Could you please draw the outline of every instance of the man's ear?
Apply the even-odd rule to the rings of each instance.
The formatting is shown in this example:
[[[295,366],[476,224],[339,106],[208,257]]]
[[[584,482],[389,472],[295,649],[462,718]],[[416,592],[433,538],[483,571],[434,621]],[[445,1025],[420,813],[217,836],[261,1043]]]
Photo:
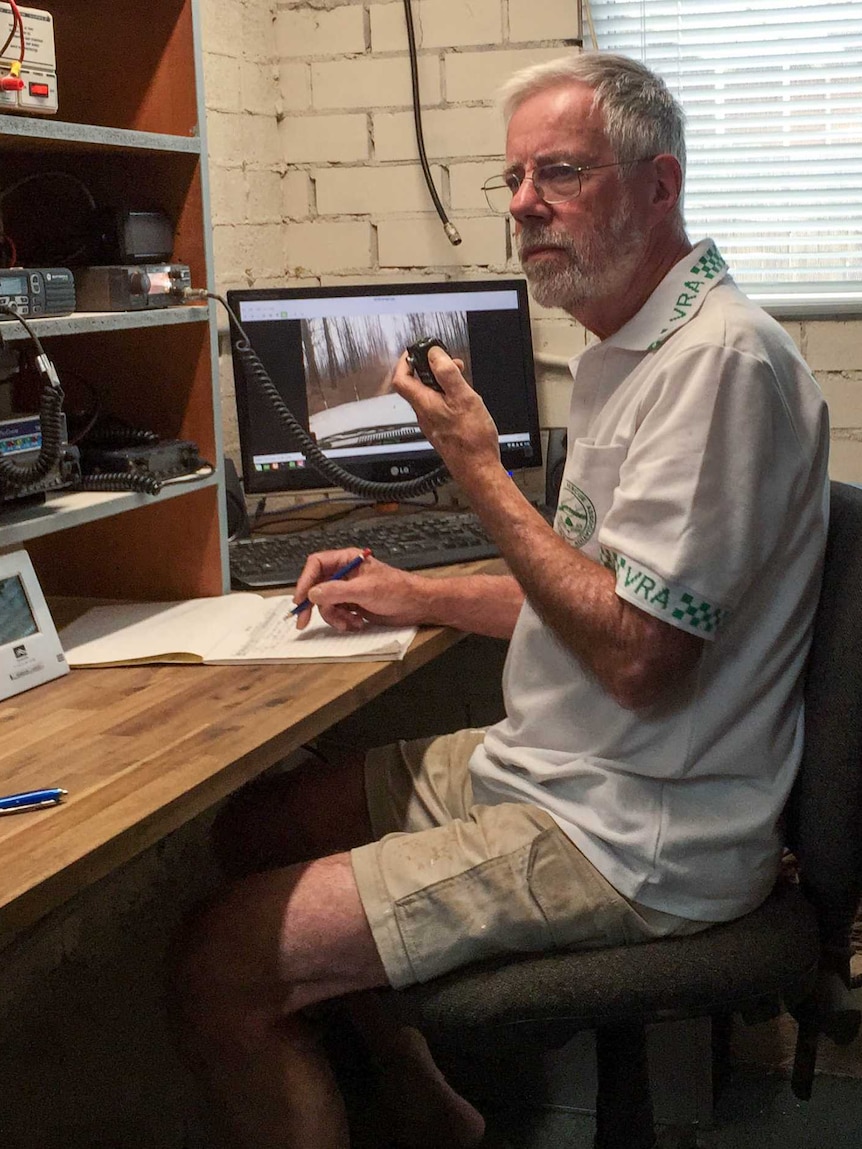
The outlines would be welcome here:
[[[653,168],[653,189],[652,202],[653,206],[661,210],[661,214],[667,214],[676,206],[682,193],[683,176],[680,164],[675,156],[663,153],[655,157],[652,162]]]

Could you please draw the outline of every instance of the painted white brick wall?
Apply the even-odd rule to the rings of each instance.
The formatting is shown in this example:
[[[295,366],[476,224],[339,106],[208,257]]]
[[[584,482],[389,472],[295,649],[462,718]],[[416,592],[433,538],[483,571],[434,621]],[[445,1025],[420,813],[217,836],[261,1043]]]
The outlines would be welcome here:
[[[357,3],[339,6],[324,3],[313,7],[309,5],[295,6],[277,5],[278,13],[276,33],[276,45],[279,58],[286,59],[327,58],[348,53],[362,53],[366,46],[365,23],[365,4]]]
[[[496,0],[414,0],[413,8],[417,47],[421,49],[451,49],[472,45],[497,46],[503,42],[504,4]],[[403,51],[406,47],[405,16],[403,4],[396,1],[391,4],[370,4],[372,36],[373,50]]]
[[[526,42],[540,40],[566,41],[580,36],[578,12],[579,8],[578,0],[541,0],[541,4],[533,0],[508,0],[509,35],[512,42]]]
[[[532,64],[557,58],[567,49],[558,45],[544,48],[501,49],[493,51],[471,51],[449,54],[443,62],[445,87],[448,100],[454,103],[482,102],[516,71]]]
[[[413,120],[405,12],[400,0],[201,0],[205,65],[216,278],[219,288],[269,284],[387,282],[426,278],[480,278],[519,273],[505,222],[489,215],[480,186],[499,167],[504,145],[502,123],[492,101],[496,89],[515,69],[576,49],[579,0],[413,0],[425,142],[437,190],[464,242],[454,248],[445,237],[420,170]],[[862,481],[862,322],[787,323],[829,398],[834,434],[833,475]],[[536,353],[562,361],[584,345],[584,332],[561,315],[533,307],[533,330]],[[542,425],[558,425],[566,416],[566,374],[560,367],[539,367]],[[227,453],[237,456],[229,357],[221,357]]]

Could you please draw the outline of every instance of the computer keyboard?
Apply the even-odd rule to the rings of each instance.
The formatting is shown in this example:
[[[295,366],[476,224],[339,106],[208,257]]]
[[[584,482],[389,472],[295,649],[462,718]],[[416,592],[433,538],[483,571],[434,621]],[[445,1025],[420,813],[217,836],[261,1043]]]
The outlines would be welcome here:
[[[283,535],[231,541],[228,547],[232,585],[244,589],[291,585],[296,583],[308,554],[315,551],[348,547],[369,547],[376,558],[400,569],[413,570],[495,557],[500,553],[473,513],[456,511],[431,511],[355,521]]]

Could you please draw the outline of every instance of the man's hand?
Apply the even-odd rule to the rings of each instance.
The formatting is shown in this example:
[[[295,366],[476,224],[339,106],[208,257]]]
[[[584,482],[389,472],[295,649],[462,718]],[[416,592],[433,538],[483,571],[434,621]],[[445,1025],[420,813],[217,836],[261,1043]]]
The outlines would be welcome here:
[[[524,597],[517,583],[509,576],[485,574],[431,577],[401,571],[369,557],[353,572],[341,580],[331,581],[332,575],[362,552],[354,548],[309,555],[296,589],[295,600],[298,604],[307,598],[317,605],[324,620],[340,631],[358,631],[368,623],[398,626],[429,625],[450,626],[465,632],[510,639]],[[311,612],[308,608],[296,616],[298,630],[307,627]]]
[[[501,465],[497,429],[481,398],[468,383],[462,373],[464,365],[460,359],[453,359],[436,345],[429,350],[428,362],[443,392],[439,392],[422,383],[409,369],[406,352],[398,362],[393,378],[394,390],[409,402],[415,411],[423,434],[439,453],[453,478],[466,493],[473,486],[471,479],[489,468],[499,469]]]
[[[350,576],[331,582],[334,573],[362,553],[356,548],[314,553],[308,557],[296,587],[294,601],[299,604],[307,599],[317,606],[323,619],[337,631],[360,631],[368,623],[398,626],[416,625],[422,621],[425,581],[419,576],[398,570],[368,556]],[[304,629],[310,620],[311,608],[297,614],[297,629]]]

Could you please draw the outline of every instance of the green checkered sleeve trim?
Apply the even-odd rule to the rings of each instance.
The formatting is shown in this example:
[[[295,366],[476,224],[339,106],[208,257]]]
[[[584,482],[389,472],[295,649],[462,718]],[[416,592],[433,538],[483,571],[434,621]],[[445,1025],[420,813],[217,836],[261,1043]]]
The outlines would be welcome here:
[[[726,268],[727,264],[713,244],[690,270],[691,274],[703,277],[708,280],[712,279]]]
[[[692,629],[709,633],[717,631],[726,613],[721,607],[715,606],[703,600],[699,601],[692,595],[688,593],[682,593],[680,605],[672,610],[672,616],[675,620],[682,621]]]
[[[625,600],[672,625],[708,639],[713,639],[729,615],[727,608],[705,599],[688,588],[670,584],[652,570],[609,548],[603,547],[601,551],[601,562],[616,573],[616,593]]]

